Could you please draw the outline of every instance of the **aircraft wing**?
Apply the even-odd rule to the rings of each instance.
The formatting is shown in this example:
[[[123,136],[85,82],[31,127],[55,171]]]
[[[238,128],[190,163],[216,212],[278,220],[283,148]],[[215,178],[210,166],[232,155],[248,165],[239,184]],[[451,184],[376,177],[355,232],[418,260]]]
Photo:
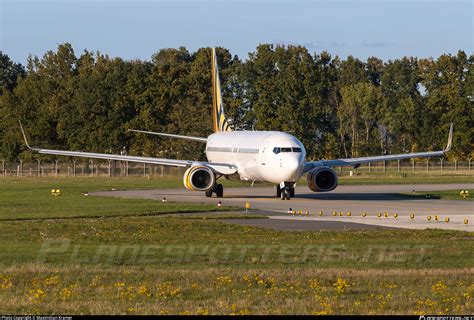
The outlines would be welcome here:
[[[453,124],[451,124],[450,129],[447,146],[444,150],[436,151],[423,152],[402,154],[391,155],[375,156],[368,157],[350,158],[343,159],[325,160],[306,162],[304,172],[307,172],[316,167],[321,166],[333,167],[334,166],[352,166],[357,167],[361,164],[375,162],[406,159],[413,158],[439,157],[451,150],[452,142],[453,128]]]
[[[197,165],[205,165],[209,167],[217,173],[223,174],[225,175],[237,173],[237,166],[232,164],[203,162],[199,161],[185,160],[165,159],[161,158],[146,157],[110,154],[75,151],[59,150],[31,147],[28,143],[24,130],[20,122],[20,127],[27,147],[31,150],[43,154],[64,156],[79,157],[101,159],[110,160],[125,161],[150,164],[164,165],[178,167],[189,167]]]

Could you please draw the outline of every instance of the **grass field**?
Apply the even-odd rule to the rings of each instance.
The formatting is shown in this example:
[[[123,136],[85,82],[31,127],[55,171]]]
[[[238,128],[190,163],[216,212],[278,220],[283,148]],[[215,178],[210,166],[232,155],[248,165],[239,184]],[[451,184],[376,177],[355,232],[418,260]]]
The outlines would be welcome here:
[[[401,194],[405,197],[417,199],[421,198],[422,199],[436,199],[455,200],[474,201],[474,190],[470,189],[466,189],[469,193],[469,195],[464,197],[461,195],[459,190],[432,191],[420,192],[416,194],[406,193],[408,194]]]
[[[198,204],[192,206],[139,200],[106,199],[82,196],[80,192],[114,188],[130,188],[165,187],[174,183],[143,180],[102,179],[31,180],[0,182],[0,308],[5,313],[44,314],[255,314],[472,314],[474,310],[472,299],[474,292],[474,233],[437,230],[398,230],[319,232],[289,232],[255,228],[226,223],[225,218],[247,218],[251,216],[232,212],[202,213],[198,215],[178,214],[181,210],[207,211],[213,208]],[[51,188],[61,188],[63,195],[55,198],[50,193]],[[29,215],[33,220],[5,220]]]
[[[216,205],[202,204],[189,204],[163,203],[150,200],[142,200],[84,196],[83,193],[100,190],[125,189],[168,188],[176,187],[177,182],[175,178],[170,178],[155,180],[150,180],[139,178],[120,179],[96,178],[69,179],[65,178],[50,178],[46,179],[10,179],[0,182],[0,220],[11,219],[58,218],[114,216],[121,215],[154,215],[166,213],[217,211]],[[51,189],[61,189],[61,196],[55,197],[51,194]],[[227,207],[218,210],[226,210],[233,209]]]

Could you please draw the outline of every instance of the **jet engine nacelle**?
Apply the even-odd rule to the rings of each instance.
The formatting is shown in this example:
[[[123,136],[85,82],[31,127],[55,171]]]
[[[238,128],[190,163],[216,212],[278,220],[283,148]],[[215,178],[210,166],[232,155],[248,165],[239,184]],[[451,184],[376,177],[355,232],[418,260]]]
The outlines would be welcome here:
[[[312,191],[317,192],[325,192],[333,190],[337,187],[338,183],[338,178],[336,173],[333,169],[326,167],[317,167],[308,172],[307,178],[307,182],[308,186]]]
[[[200,165],[198,166],[194,166],[187,169],[183,177],[183,182],[186,189],[194,191],[207,191],[213,188],[216,180],[214,172],[207,166]]]

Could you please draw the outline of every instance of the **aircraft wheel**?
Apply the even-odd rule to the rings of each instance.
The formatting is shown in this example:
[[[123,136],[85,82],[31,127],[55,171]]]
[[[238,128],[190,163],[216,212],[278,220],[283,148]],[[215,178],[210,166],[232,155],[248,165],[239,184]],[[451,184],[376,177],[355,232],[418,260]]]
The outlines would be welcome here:
[[[291,188],[290,190],[289,188],[290,197],[294,197],[295,195],[295,188]]]
[[[223,197],[223,185],[221,184],[217,184],[215,188],[215,190],[216,196],[220,198]]]
[[[290,200],[290,192],[289,190],[285,188],[286,189],[281,190],[281,200]]]
[[[282,191],[279,185],[277,185],[276,188],[276,195],[279,199],[280,197],[281,199]]]
[[[212,197],[213,190],[211,189],[207,191],[205,191],[205,196],[209,198]]]

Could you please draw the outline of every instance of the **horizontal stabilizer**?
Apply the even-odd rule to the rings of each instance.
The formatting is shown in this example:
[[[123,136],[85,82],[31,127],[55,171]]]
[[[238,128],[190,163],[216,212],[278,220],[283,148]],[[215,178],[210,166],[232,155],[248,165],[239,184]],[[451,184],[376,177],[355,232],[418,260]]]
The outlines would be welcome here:
[[[187,136],[172,134],[156,132],[146,131],[130,129],[128,131],[136,132],[141,133],[155,135],[166,137],[182,139],[191,140],[200,142],[207,143],[207,138],[197,137],[191,136]]]

